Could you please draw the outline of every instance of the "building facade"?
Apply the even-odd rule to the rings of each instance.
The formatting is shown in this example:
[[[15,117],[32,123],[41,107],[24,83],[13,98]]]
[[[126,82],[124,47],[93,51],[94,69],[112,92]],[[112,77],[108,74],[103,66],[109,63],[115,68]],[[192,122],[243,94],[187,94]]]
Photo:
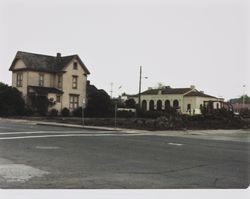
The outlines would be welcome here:
[[[78,55],[63,56],[59,53],[55,56],[51,56],[31,53],[18,51],[16,54],[9,70],[12,71],[12,86],[17,88],[22,94],[25,101],[27,105],[31,105],[31,100],[33,96],[46,97],[51,102],[49,108],[50,109],[55,109],[60,112],[63,108],[67,108],[71,111],[77,108],[82,106],[82,104],[86,99],[86,87],[87,77],[90,73]]]
[[[170,86],[166,86],[161,88],[155,89],[149,89],[145,91],[140,94],[141,101],[140,102],[140,107],[145,111],[163,111],[168,109],[168,107],[173,107],[177,109],[180,113],[193,115],[196,114],[200,114],[203,106],[205,106],[207,102],[212,102],[213,109],[220,109],[222,106],[223,99],[208,95],[201,91],[198,91],[194,86],[190,86],[190,88],[171,88]],[[137,104],[139,103],[139,99],[138,95],[127,95],[127,99],[134,99]]]

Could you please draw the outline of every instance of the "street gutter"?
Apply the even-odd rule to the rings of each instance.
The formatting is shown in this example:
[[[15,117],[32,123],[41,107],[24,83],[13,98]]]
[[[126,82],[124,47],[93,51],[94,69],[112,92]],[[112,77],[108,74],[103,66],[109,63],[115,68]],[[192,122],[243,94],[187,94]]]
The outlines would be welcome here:
[[[52,126],[63,127],[76,128],[83,129],[98,130],[115,131],[122,131],[127,130],[129,129],[117,128],[108,127],[100,126],[90,126],[84,125],[84,126],[82,125],[68,124],[52,122],[39,122],[34,124],[39,125]],[[129,130],[131,130],[130,128]]]

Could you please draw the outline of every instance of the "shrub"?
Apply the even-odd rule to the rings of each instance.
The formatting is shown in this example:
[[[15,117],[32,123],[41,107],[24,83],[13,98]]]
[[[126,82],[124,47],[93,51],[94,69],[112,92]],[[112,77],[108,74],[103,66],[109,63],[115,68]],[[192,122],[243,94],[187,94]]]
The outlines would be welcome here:
[[[24,115],[25,113],[25,105],[21,92],[20,93],[17,89],[7,85],[0,82],[0,115],[3,116],[7,116]]]
[[[130,118],[135,116],[135,113],[131,111],[117,111],[117,117],[121,117]]]
[[[73,110],[73,116],[77,117],[81,117],[82,115],[82,107],[79,107]]]
[[[63,117],[68,117],[70,112],[68,108],[67,109],[66,107],[62,109],[61,114]]]
[[[57,116],[58,114],[58,110],[54,109],[51,109],[49,113],[50,116]]]

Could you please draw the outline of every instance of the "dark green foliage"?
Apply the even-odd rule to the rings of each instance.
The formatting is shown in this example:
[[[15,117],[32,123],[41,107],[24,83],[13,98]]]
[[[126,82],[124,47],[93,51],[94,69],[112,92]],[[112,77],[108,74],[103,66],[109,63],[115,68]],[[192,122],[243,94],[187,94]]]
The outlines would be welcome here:
[[[178,114],[177,110],[175,109],[176,108],[171,107],[167,108],[167,110],[161,111],[144,111],[141,109],[137,108],[137,117],[144,118],[157,118],[163,116],[169,117],[170,116],[177,116]]]
[[[114,107],[115,109],[114,103],[110,98],[110,96],[103,90],[97,90],[88,95],[88,102],[87,107],[85,113],[86,113],[86,117],[110,117],[114,116]]]
[[[128,118],[135,117],[135,112],[129,111],[117,111],[117,117],[119,117]]]
[[[15,88],[2,83],[0,83],[0,115],[3,116],[10,116],[21,115],[25,115],[25,103],[22,97],[22,94]]]
[[[73,116],[78,117],[82,117],[82,107],[80,107],[73,110]]]
[[[67,109],[66,107],[62,109],[61,114],[63,117],[68,117],[70,112],[68,108]]]
[[[30,96],[31,104],[31,106],[39,115],[44,116],[47,114],[48,108],[48,107],[50,103],[47,97],[45,96],[38,96],[32,95],[34,96]]]
[[[240,116],[245,117],[246,117],[250,118],[250,110],[247,108],[243,108],[245,109],[241,109],[240,112]]]
[[[236,103],[242,104],[243,102],[243,96],[244,96],[244,103],[246,104],[250,104],[250,97],[248,95],[245,95],[241,96],[240,98],[230,99],[229,102],[233,104]]]
[[[126,107],[129,108],[135,108],[136,107],[136,103],[134,99],[129,99],[125,101]]]
[[[58,114],[58,110],[54,109],[52,109],[49,111],[49,115],[52,116],[57,116]]]

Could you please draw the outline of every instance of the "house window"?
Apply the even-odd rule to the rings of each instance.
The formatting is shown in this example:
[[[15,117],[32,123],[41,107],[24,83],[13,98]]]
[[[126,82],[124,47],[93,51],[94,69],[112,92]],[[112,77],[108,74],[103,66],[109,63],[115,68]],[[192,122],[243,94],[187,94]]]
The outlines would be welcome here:
[[[58,88],[62,88],[62,75],[58,75],[58,86],[57,84]]]
[[[187,113],[188,111],[191,115],[191,104],[187,104]]]
[[[157,110],[160,111],[162,110],[162,102],[163,101],[159,100],[157,102]]]
[[[58,95],[56,97],[56,102],[60,103],[61,101],[61,97],[62,96]]]
[[[76,76],[72,76],[72,87],[73,89],[77,89],[77,81],[78,77]]]
[[[18,87],[22,87],[23,77],[23,73],[19,72],[18,74],[17,72],[17,77],[16,86]]]
[[[219,103],[217,103],[216,106],[217,109],[219,109]]]
[[[79,63],[75,62],[73,64],[73,69],[76,70],[77,70],[78,66],[78,64]]]
[[[70,101],[69,108],[72,110],[76,109],[77,107],[78,109],[79,103],[79,95],[70,95],[69,98],[70,98],[69,101]]]
[[[147,110],[147,102],[148,101],[144,100],[142,102],[142,110],[145,111]]]
[[[173,107],[176,109],[180,108],[179,107],[179,102],[176,98],[173,102]]]
[[[152,100],[150,100],[149,105],[149,110],[152,111],[154,110],[154,101]]]
[[[44,74],[39,74],[39,86],[44,86]]]

